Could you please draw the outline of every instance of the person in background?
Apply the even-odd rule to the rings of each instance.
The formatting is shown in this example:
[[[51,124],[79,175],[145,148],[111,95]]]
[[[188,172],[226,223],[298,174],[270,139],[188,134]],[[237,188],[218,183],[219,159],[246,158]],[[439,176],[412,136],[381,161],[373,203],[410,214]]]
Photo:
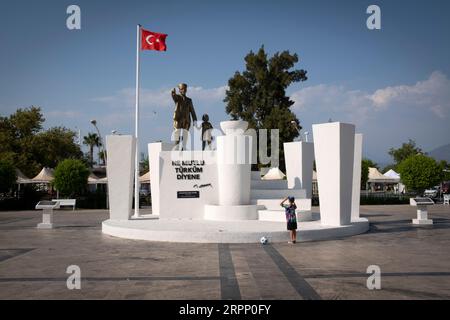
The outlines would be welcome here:
[[[290,234],[290,239],[289,243],[294,244],[296,243],[297,224],[296,213],[296,209],[297,207],[295,203],[295,198],[291,196],[289,196],[284,199],[280,204],[284,209],[285,207],[285,211],[287,226],[287,230],[289,230]],[[288,205],[284,203],[288,200],[290,200],[289,201]]]

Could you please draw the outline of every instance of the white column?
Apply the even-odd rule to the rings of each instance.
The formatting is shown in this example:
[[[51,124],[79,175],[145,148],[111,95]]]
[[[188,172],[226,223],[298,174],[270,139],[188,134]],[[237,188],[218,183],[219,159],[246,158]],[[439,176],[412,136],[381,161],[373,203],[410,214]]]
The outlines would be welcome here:
[[[351,220],[359,219],[360,215],[360,201],[361,179],[361,170],[362,152],[363,134],[355,134],[354,158],[353,173],[352,199]]]
[[[352,194],[354,153],[355,135],[355,126],[350,124],[335,122],[313,125],[313,134],[319,194],[321,221],[322,225],[338,226],[350,224],[351,218]]]
[[[285,159],[287,180],[289,189],[306,189],[306,198],[311,199],[312,195],[312,181],[314,157],[314,143],[300,142],[290,142],[284,143],[284,153]]]
[[[133,189],[134,172],[135,166],[134,162],[135,158],[136,138],[130,135],[110,135],[106,137],[107,156],[107,172],[109,196],[109,201],[110,219],[115,220],[128,220],[132,213]]]
[[[152,215],[159,215],[160,213],[160,160],[159,155],[161,151],[169,151],[173,149],[173,144],[158,142],[148,144],[149,165],[150,175],[150,181],[152,208]]]
[[[219,205],[246,205],[250,203],[251,162],[251,155],[252,137],[248,135],[226,135],[217,137],[217,164],[218,172],[219,194]]]

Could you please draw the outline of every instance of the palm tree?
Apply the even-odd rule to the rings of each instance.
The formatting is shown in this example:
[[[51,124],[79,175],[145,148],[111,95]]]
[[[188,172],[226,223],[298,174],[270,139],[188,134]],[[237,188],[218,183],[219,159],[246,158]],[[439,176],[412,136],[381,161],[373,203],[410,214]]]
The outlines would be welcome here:
[[[106,150],[99,150],[98,155],[99,159],[104,166],[106,161],[105,160]],[[101,147],[101,142],[100,145]]]
[[[101,144],[99,136],[95,133],[88,133],[88,135],[83,137],[83,144],[88,145],[89,147],[89,157],[90,165],[93,166],[93,159],[94,147],[99,147]]]

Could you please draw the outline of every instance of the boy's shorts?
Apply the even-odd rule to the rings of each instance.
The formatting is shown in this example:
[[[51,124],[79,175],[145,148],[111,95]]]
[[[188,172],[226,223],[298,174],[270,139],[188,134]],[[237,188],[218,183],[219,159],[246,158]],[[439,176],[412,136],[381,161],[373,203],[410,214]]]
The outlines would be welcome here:
[[[297,230],[297,221],[290,221],[288,222],[287,223],[287,230]]]

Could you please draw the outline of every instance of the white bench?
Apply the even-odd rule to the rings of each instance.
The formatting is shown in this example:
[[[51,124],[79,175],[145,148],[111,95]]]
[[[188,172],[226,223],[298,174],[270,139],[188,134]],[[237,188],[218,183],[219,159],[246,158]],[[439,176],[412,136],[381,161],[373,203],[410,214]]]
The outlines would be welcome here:
[[[76,199],[52,199],[52,201],[56,201],[58,202],[60,207],[65,206],[72,206],[74,211],[75,209],[76,203]]]

